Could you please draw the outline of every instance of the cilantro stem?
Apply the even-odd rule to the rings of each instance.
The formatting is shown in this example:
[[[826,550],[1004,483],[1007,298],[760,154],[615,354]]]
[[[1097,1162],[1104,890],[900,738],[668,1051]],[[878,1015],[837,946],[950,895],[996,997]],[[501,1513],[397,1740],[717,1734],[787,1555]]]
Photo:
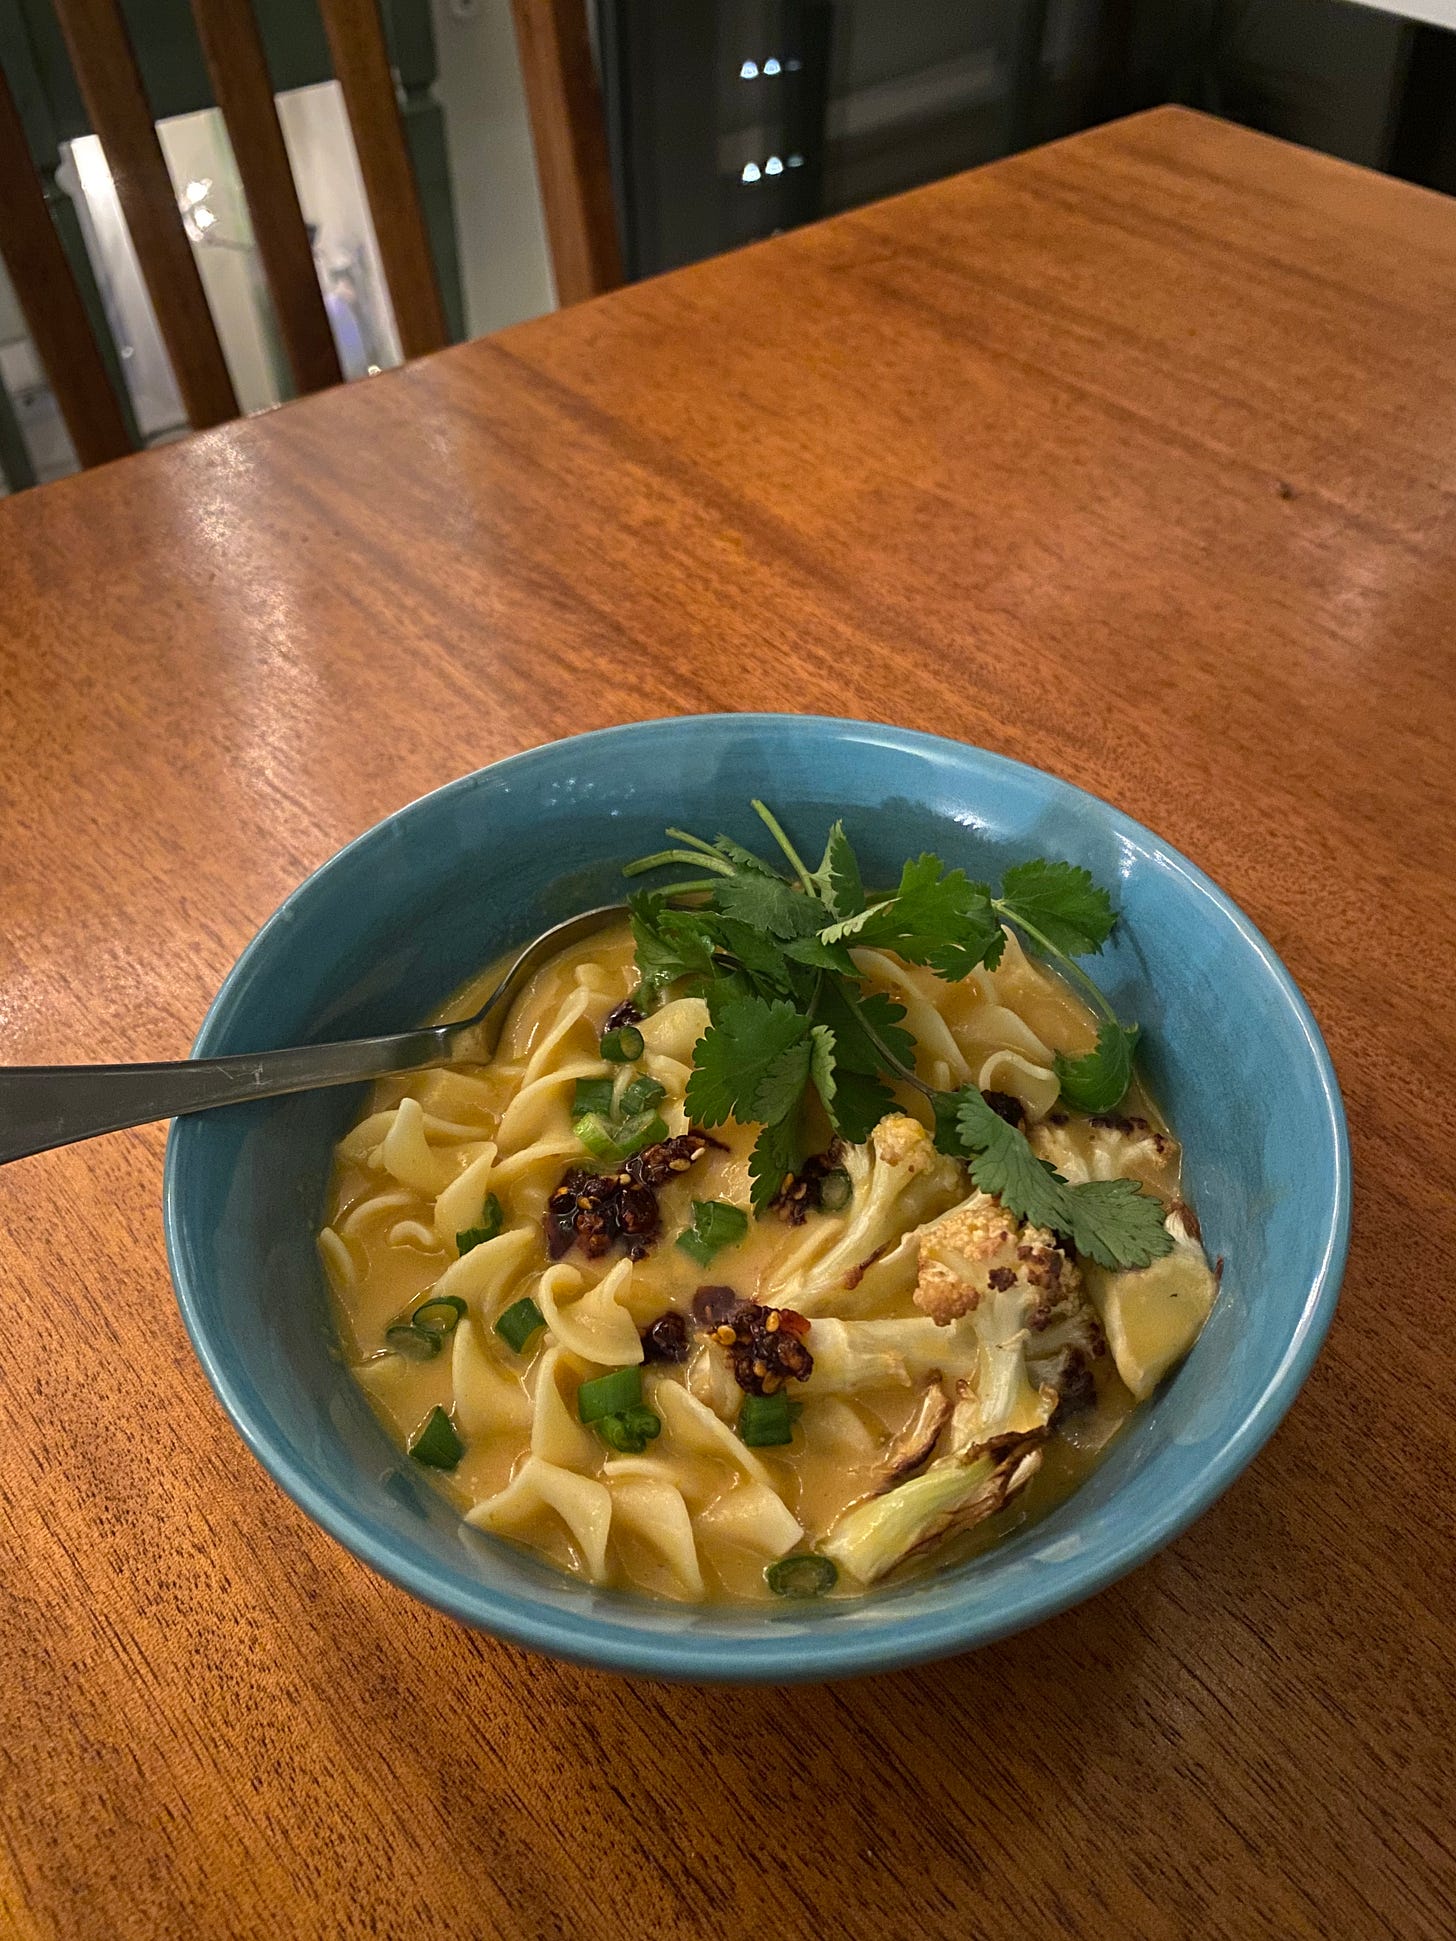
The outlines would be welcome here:
[[[685,844],[701,854],[713,860],[715,867],[720,867],[723,860],[721,853],[705,840],[677,827],[667,826],[665,833],[674,840]]]
[[[761,800],[752,799],[751,806],[768,828],[792,866],[804,891],[811,897],[816,897],[816,891],[809,871],[771,810]]]
[[[734,866],[724,858],[696,850],[667,849],[637,860],[623,867],[623,876],[635,876],[676,862],[698,868],[710,867],[719,876],[730,877],[736,874]]]
[[[1098,1010],[1110,1023],[1117,1024],[1119,1020],[1112,1006],[1096,983],[1073,958],[1056,946],[1032,924],[1001,901],[993,898],[992,907],[1000,917],[1026,933],[1039,948],[1063,966],[1066,970],[1089,994]]]
[[[857,996],[846,981],[841,981],[840,994],[863,1031],[886,1065],[928,1098],[933,1099],[940,1095],[892,1053],[870,1023]]]

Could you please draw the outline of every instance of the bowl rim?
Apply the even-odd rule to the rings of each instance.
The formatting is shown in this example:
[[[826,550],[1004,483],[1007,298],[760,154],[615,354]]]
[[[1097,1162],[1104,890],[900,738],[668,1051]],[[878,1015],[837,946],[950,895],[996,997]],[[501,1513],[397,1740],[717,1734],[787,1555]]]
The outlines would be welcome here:
[[[470,1627],[571,1662],[616,1672],[713,1683],[810,1681],[893,1670],[981,1647],[1050,1618],[1099,1592],[1146,1561],[1193,1523],[1233,1483],[1277,1428],[1306,1379],[1333,1319],[1348,1250],[1351,1215],[1351,1159],[1345,1111],[1332,1060],[1309,1004],[1263,933],[1208,875],[1160,836],[1103,799],[1050,772],[968,742],[854,717],[721,712],[640,720],[541,743],[455,778],[384,816],[308,873],[255,933],[223,980],[201,1023],[191,1056],[224,1054],[229,1024],[276,935],[293,921],[294,906],[329,875],[353,868],[388,837],[399,817],[477,786],[485,775],[521,777],[565,745],[610,747],[658,737],[772,729],[829,738],[868,733],[889,752],[963,759],[1076,797],[1112,830],[1182,878],[1238,931],[1297,1026],[1316,1072],[1332,1159],[1332,1188],[1317,1268],[1277,1366],[1198,1472],[1153,1515],[1119,1538],[1067,1561],[1054,1581],[1011,1586],[1004,1607],[907,1612],[903,1623],[875,1629],[764,1628],[764,1635],[733,1642],[731,1663],[709,1663],[731,1648],[689,1629],[659,1632],[632,1626],[630,1597],[622,1596],[620,1620],[569,1612],[475,1578],[402,1559],[368,1516],[315,1479],[306,1460],[266,1421],[260,1423],[209,1332],[192,1288],[204,1273],[182,1214],[190,1167],[202,1159],[206,1114],[171,1122],[162,1182],[166,1254],[179,1310],[205,1376],[243,1440],[271,1477],[308,1517],[378,1574]]]

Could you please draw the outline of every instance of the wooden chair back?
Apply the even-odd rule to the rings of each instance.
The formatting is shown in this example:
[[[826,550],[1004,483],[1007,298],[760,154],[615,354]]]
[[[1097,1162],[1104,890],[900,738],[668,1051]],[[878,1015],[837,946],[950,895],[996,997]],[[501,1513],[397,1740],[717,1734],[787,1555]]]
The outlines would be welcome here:
[[[199,430],[239,415],[237,399],[175,195],[119,0],[52,0],[91,125],[100,140],[189,422]],[[341,372],[250,0],[189,0],[204,59],[235,157],[283,348],[299,393],[340,382]],[[583,0],[512,0],[559,301],[566,304],[597,293],[622,281],[602,119]],[[444,347],[449,335],[376,0],[317,0],[351,130],[401,346],[407,359]],[[13,98],[0,73],[0,253],[82,465],[96,464],[131,449],[127,428],[41,189]]]

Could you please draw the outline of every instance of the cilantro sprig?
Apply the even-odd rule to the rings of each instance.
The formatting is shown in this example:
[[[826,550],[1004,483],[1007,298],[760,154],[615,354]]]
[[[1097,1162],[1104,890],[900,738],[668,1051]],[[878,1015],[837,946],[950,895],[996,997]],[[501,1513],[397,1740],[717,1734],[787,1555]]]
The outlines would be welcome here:
[[[666,889],[637,892],[629,898],[638,969],[645,1000],[675,986],[705,996],[711,1022],[697,1044],[685,1102],[692,1122],[709,1129],[730,1118],[761,1127],[750,1158],[753,1205],[763,1209],[805,1160],[809,1103],[815,1096],[836,1133],[859,1144],[894,1104],[893,1080],[907,1081],[931,1097],[941,1148],[967,1157],[973,1181],[1019,1217],[1070,1235],[1079,1250],[1108,1267],[1144,1266],[1170,1246],[1159,1202],[1128,1180],[1071,1184],[1035,1155],[1022,1132],[1000,1119],[973,1085],[953,1094],[935,1093],[918,1078],[903,1005],[863,986],[850,953],[856,947],[883,948],[952,980],[1000,963],[1008,923],[1087,991],[1102,1021],[1094,1051],[1056,1063],[1063,1097],[1089,1112],[1111,1111],[1129,1084],[1138,1027],[1123,1022],[1076,958],[1100,953],[1116,922],[1111,900],[1086,871],[1064,862],[1033,860],[1006,870],[998,893],[927,853],[906,863],[894,889],[870,892],[842,821],[833,823],[818,867],[811,870],[767,805],[752,804],[789,864],[790,876],[726,834],[711,841],[674,827],[666,832],[673,845],[627,866],[629,877],[676,865],[694,873]]]
[[[1075,958],[1100,953],[1116,921],[1110,898],[1087,871],[1065,862],[1030,861],[1004,872],[1001,896],[991,902],[997,917],[1014,925],[1086,992],[1101,1020],[1094,1050],[1073,1060],[1057,1054],[1056,1071],[1068,1103],[1095,1114],[1112,1111],[1128,1089],[1139,1027],[1121,1023],[1102,991]]]

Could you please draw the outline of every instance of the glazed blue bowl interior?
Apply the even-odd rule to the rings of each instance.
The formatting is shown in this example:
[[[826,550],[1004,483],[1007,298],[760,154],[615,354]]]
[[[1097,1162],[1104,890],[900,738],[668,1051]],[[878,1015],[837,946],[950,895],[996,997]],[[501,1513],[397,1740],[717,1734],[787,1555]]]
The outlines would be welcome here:
[[[333,1144],[361,1106],[357,1089],[322,1092],[182,1119],[172,1127],[165,1178],[169,1263],[185,1320],[212,1386],[263,1465],[310,1516],[386,1577],[466,1622],[530,1647],[608,1668],[695,1679],[801,1680],[884,1669],[969,1648],[1034,1622],[1090,1594],[1153,1553],[1208,1506],[1269,1436],[1301,1385],[1332,1315],[1347,1243],[1349,1158],[1339,1091],[1319,1033],[1295,986],[1259,933],[1205,876],[1146,829],[1063,781],[971,747],[878,725],[810,717],[731,715],[649,722],[553,743],[461,779],[383,821],[306,880],[248,946],[208,1013],[194,1052],[207,1056],[384,1031],[417,1022],[497,954],[579,909],[621,898],[623,861],[659,846],[664,823],[761,839],[749,798],[767,798],[806,850],[843,814],[872,881],[926,848],[984,878],[1035,854],[1078,861],[1113,889],[1123,919],[1098,971],[1121,1011],[1143,1022],[1147,1074],[1186,1150],[1186,1182],[1211,1254],[1227,1259],[1219,1301],[1191,1357],[1131,1422],[1089,1481],[1053,1513],[976,1560],[905,1585],[814,1608],[687,1608],[591,1588],[467,1527],[387,1437],[338,1356],[316,1244]]]

